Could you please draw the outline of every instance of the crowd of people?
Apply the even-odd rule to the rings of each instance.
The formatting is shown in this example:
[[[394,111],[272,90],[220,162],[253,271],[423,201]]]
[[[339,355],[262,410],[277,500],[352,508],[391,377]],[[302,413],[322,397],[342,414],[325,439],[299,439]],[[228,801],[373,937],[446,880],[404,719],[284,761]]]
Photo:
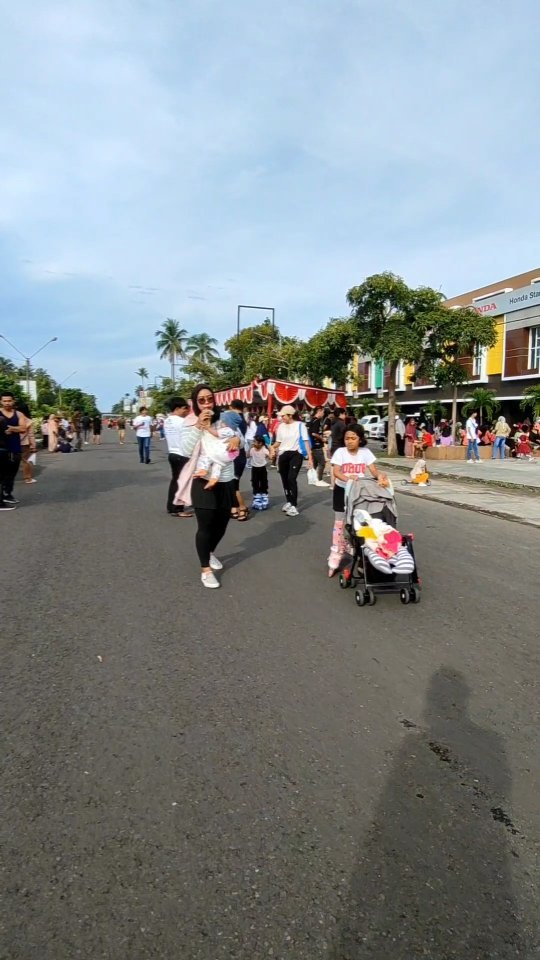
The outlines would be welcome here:
[[[503,460],[507,457],[534,462],[536,451],[540,451],[540,417],[532,423],[528,420],[510,425],[504,416],[499,416],[495,422],[488,421],[478,422],[478,411],[471,411],[465,422],[457,421],[454,427],[451,421],[443,419],[436,425],[428,421],[418,423],[417,419],[410,417],[405,424],[399,417],[400,433],[398,434],[398,420],[396,420],[396,432],[398,443],[398,452],[402,455],[413,457],[422,456],[428,448],[434,447],[465,446],[467,463],[480,463],[480,447],[492,447],[491,458]],[[403,436],[403,445],[400,449],[400,435]]]

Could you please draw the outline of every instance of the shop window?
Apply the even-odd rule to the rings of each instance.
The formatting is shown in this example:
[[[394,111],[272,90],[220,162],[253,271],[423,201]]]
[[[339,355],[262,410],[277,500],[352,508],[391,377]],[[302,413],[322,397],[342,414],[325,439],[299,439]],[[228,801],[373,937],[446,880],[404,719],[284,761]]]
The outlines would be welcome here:
[[[529,369],[540,369],[540,326],[530,328],[529,353]]]

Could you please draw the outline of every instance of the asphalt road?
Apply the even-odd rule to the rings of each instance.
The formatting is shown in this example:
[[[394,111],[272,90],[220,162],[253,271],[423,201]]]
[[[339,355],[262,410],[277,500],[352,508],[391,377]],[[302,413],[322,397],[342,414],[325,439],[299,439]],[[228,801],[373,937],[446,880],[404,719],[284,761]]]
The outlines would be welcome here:
[[[275,958],[350,960],[501,960],[538,958],[538,747],[538,530],[401,496],[401,528],[414,530],[424,592],[421,605],[404,607],[393,596],[363,610],[325,574],[331,521],[329,493],[304,487],[299,518],[288,519],[277,509],[229,527],[221,554],[226,563],[221,591],[202,590],[193,547],[194,521],[174,521],[164,513],[167,468],[161,443],[153,464],[141,467],[132,444],[119,448],[107,434],[105,446],[76,455],[50,457],[35,486],[16,485],[24,504],[1,518],[2,774],[0,944],[1,960],[147,960],[202,960]]]

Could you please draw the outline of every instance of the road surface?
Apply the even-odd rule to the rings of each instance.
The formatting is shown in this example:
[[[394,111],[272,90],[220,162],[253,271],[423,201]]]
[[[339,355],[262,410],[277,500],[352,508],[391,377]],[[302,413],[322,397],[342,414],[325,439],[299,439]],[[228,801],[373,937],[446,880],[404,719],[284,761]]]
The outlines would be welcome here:
[[[329,493],[304,487],[299,518],[287,518],[276,508],[243,524],[231,524],[220,554],[226,565],[219,592],[200,587],[193,545],[194,522],[172,520],[163,510],[168,471],[161,443],[150,466],[139,464],[134,444],[118,447],[108,432],[103,447],[49,458],[36,486],[16,485],[24,504],[1,519],[2,768],[0,956],[3,960],[202,960],[275,958],[361,960],[501,960],[537,958],[538,874],[534,851],[538,832],[538,530],[470,512],[401,496],[401,528],[414,530],[424,592],[421,606],[404,608],[394,596],[363,610],[324,573],[331,523]]]

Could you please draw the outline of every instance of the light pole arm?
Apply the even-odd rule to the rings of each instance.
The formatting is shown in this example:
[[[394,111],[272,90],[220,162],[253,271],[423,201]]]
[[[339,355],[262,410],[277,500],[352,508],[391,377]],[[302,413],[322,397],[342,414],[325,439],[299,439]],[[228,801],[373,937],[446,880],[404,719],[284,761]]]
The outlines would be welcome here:
[[[32,359],[47,346],[51,343],[57,341],[58,337],[55,336],[49,340],[44,344],[33,354],[28,358],[28,362]]]
[[[4,340],[26,361],[28,360],[28,359],[25,354],[24,354],[4,335],[0,334],[0,338]]]

